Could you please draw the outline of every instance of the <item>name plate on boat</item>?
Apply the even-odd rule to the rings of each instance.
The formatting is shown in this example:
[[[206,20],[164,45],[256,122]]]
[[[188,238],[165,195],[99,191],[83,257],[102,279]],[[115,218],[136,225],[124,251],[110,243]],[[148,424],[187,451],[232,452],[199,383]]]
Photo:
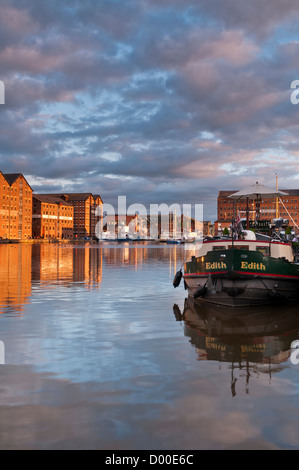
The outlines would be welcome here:
[[[207,262],[206,261],[205,266],[207,270],[220,269],[226,269],[227,267],[226,263],[222,262],[224,261],[219,262],[213,261],[215,262]]]
[[[249,263],[245,261],[241,261],[241,269],[248,270],[266,271],[266,266],[262,263],[251,262]]]

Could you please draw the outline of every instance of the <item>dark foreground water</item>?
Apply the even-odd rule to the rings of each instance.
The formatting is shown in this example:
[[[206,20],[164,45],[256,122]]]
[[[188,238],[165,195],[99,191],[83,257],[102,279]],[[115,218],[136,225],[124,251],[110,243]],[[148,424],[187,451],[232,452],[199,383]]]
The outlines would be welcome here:
[[[5,364],[0,364],[0,449],[87,449],[118,450],[158,449],[163,450],[208,449],[299,449],[299,365],[290,344],[299,338],[299,309],[295,306],[247,311],[238,320],[232,320],[231,312],[195,306],[188,300],[182,284],[177,290],[172,287],[173,274],[180,268],[186,252],[181,246],[136,243],[120,245],[0,245],[0,339],[5,347]]]

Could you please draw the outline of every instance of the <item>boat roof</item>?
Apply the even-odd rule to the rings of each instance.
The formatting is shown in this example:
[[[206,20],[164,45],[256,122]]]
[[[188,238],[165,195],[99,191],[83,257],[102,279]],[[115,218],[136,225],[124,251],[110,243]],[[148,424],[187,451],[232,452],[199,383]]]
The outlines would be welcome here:
[[[219,243],[221,244],[226,243],[232,245],[232,244],[236,245],[241,244],[248,245],[248,243],[258,244],[265,245],[269,244],[271,241],[271,245],[276,244],[284,245],[289,247],[291,243],[278,240],[273,240],[268,237],[264,239],[259,240],[245,239],[239,239],[225,238],[227,237],[223,238],[204,239],[202,243],[205,244],[211,243],[209,244],[215,244]]]
[[[228,238],[210,239],[206,239],[199,243],[195,243],[194,250],[192,254],[197,257],[204,256],[209,252],[215,250],[228,250],[233,248],[238,249],[242,249],[252,251],[260,251],[264,252],[265,256],[270,256],[276,258],[284,258],[291,262],[295,261],[291,243],[277,240],[271,240],[268,236],[268,239],[260,240],[253,240],[249,239],[241,240]]]

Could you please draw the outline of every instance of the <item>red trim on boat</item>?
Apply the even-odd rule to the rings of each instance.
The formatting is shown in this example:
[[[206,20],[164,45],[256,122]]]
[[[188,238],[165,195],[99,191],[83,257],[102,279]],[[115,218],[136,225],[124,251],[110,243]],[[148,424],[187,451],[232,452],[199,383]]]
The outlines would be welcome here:
[[[224,274],[228,272],[229,271],[210,271],[212,272],[195,273],[185,273],[184,275],[185,277],[198,276],[207,276],[209,274]]]
[[[251,272],[235,271],[236,273],[241,274],[255,275],[259,275],[269,277],[278,277],[294,279],[299,279],[299,274],[298,276],[294,275],[275,274],[269,273]]]
[[[256,271],[257,272],[239,271],[234,271],[235,273],[245,275],[249,275],[269,277],[277,277],[293,279],[299,279],[299,275],[297,276],[287,275],[281,274],[263,273]],[[225,274],[229,272],[230,271],[208,271],[210,272],[196,273],[186,273],[185,272],[184,277],[189,277],[194,276],[192,277],[201,276],[206,276],[210,274]]]

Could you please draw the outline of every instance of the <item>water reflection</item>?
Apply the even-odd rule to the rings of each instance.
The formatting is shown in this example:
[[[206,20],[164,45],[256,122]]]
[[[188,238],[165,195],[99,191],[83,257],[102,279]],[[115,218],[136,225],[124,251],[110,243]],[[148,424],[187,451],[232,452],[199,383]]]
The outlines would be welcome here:
[[[24,307],[29,301],[31,293],[31,272],[32,246],[8,245],[1,245],[0,250],[0,314],[2,314],[5,306],[7,312],[16,311],[21,314],[24,312]]]
[[[169,264],[169,280],[172,280],[174,273],[181,264],[184,253],[181,247],[170,247],[137,242],[133,243],[95,245],[86,243],[73,245],[49,243],[28,245],[16,244],[0,244],[0,314],[6,313],[23,314],[25,307],[30,301],[32,294],[32,286],[41,285],[50,288],[58,284],[62,286],[73,286],[77,285],[89,289],[101,289],[103,278],[103,269],[112,269],[129,268],[135,272],[146,266],[156,264],[161,261]]]
[[[1,393],[0,448],[113,449],[204,449],[252,447],[297,447],[298,367],[289,362],[285,363],[293,336],[294,324],[285,311],[261,321],[259,316],[243,317],[237,321],[221,315],[221,311],[212,312],[184,301],[186,292],[182,284],[177,290],[172,285],[174,273],[181,267],[185,254],[184,248],[175,245],[139,244],[66,245],[62,244],[0,245],[0,312],[0,339],[5,343],[5,365],[0,367]],[[174,309],[179,322],[174,321],[172,309],[174,303],[181,306]],[[248,396],[238,399],[246,387]],[[272,380],[270,387],[264,382]]]
[[[272,375],[282,370],[290,356],[292,342],[298,338],[299,321],[298,314],[298,308],[295,304],[282,307],[268,307],[249,309],[245,309],[236,313],[224,308],[200,303],[189,297],[185,299],[183,313],[175,303],[173,310],[176,320],[184,322],[184,333],[196,350],[198,361],[216,361],[220,363],[229,363],[231,367],[231,392],[234,397],[237,393],[237,381],[241,382],[247,394],[249,393],[250,380],[267,375],[270,384]]]
[[[47,244],[45,245],[34,245],[32,255],[32,281],[40,281],[44,283],[50,283],[59,281],[63,284],[67,284],[75,282],[79,282],[83,283],[85,287],[97,286],[99,289],[102,281],[102,251],[82,246],[74,246],[68,245],[64,246],[53,244]]]

